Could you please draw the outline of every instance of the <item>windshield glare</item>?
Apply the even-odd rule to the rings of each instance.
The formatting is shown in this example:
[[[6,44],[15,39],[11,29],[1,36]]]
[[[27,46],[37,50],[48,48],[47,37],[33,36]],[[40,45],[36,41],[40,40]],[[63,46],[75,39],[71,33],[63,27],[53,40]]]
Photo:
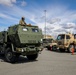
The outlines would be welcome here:
[[[39,32],[38,29],[32,29],[33,32]]]
[[[59,35],[57,38],[57,40],[61,40],[65,38],[65,35]]]

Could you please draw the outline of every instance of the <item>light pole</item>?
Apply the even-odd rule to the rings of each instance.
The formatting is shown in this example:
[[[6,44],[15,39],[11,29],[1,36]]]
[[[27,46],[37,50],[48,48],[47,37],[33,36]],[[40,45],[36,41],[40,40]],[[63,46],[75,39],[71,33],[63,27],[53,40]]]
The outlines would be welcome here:
[[[44,27],[45,33],[45,40],[46,38],[46,10],[44,10],[45,16],[45,29]]]

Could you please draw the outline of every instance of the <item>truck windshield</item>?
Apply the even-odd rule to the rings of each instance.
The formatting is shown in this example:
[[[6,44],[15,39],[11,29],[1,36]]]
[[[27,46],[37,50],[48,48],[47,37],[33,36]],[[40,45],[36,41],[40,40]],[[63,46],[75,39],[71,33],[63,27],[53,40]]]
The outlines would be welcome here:
[[[68,35],[66,35],[66,39],[70,39],[70,36]]]
[[[76,34],[74,34],[74,39],[76,39]]]
[[[65,35],[58,35],[57,40],[61,40],[65,38]]]
[[[27,28],[23,28],[23,31],[28,31],[28,29]]]
[[[34,29],[33,27],[32,31],[35,32],[39,32],[38,29]]]

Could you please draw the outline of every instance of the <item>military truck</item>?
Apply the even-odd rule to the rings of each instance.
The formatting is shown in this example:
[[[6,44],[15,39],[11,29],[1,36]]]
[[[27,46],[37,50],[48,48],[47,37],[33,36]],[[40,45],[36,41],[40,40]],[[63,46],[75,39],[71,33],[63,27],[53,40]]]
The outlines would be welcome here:
[[[53,38],[45,38],[47,39],[43,39],[43,46],[49,50],[54,50],[54,52],[57,48],[57,44]]]
[[[59,34],[57,38],[57,42],[58,48],[61,52],[68,51],[68,52],[72,52],[72,48],[74,48],[75,51],[76,49],[76,34],[66,33],[68,34]]]
[[[53,39],[47,38],[45,39],[43,39],[43,45],[46,49],[49,44],[50,42],[51,44]]]
[[[50,42],[48,46],[50,47],[48,48],[51,48],[52,51],[57,51],[57,44],[55,40],[52,40],[51,44]]]
[[[41,42],[42,44],[41,38],[42,40],[42,30],[38,28],[38,26],[27,25],[23,26],[22,26],[18,24],[19,25],[14,25],[9,27],[7,31],[4,31],[0,32],[0,54],[4,54],[6,59],[6,61],[11,63],[16,62],[18,57],[21,55],[25,56],[30,60],[35,60],[38,56],[39,53],[42,49]]]
[[[47,48],[48,44],[52,42],[53,38],[51,35],[43,35],[43,47],[46,48]]]

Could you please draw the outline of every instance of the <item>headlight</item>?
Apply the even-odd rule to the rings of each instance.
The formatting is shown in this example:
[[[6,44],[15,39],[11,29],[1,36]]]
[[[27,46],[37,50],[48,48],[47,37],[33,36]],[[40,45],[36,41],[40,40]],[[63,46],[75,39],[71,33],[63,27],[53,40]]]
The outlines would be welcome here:
[[[20,50],[23,52],[24,52],[24,49]]]
[[[41,43],[43,41],[41,38]]]
[[[20,51],[25,52],[26,50],[26,48],[24,48]]]

